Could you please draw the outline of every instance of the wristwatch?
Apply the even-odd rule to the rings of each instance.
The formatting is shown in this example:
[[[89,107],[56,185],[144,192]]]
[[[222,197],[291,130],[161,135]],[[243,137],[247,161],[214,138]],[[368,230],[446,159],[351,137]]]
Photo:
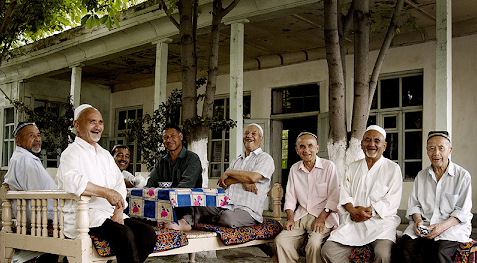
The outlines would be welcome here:
[[[324,211],[328,213],[331,213],[332,211],[332,210],[328,208],[324,208]]]

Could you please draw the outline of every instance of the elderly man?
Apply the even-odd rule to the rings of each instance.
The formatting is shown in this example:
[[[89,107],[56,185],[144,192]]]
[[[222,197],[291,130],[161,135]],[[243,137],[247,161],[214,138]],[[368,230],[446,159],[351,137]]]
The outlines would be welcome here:
[[[224,208],[214,207],[194,207],[195,217],[195,222],[206,222],[228,227],[235,227],[248,226],[263,222],[262,212],[265,199],[269,190],[270,180],[274,169],[274,163],[272,157],[261,149],[260,145],[263,140],[263,129],[257,124],[253,123],[248,125],[245,130],[243,137],[243,141],[245,148],[245,152],[241,154],[231,162],[229,167],[219,179],[217,184],[226,190],[226,194],[232,199],[234,205],[228,205]],[[191,217],[184,217],[189,225],[195,224]]]
[[[373,248],[375,256],[374,262],[390,262],[391,250],[396,238],[396,228],[400,223],[400,219],[397,215],[397,210],[400,204],[402,189],[402,174],[398,164],[382,156],[386,148],[386,133],[384,129],[376,125],[370,125],[364,134],[361,145],[365,158],[350,164],[341,185],[340,194],[340,201],[338,207],[341,215],[339,228],[331,232],[329,239],[322,248],[322,258],[324,262],[348,262],[353,247],[370,244]]]
[[[408,203],[407,217],[411,220],[402,239],[404,262],[417,262],[417,251],[421,250],[425,251],[421,257],[424,262],[432,262],[447,263],[454,262],[453,257],[458,247],[460,242],[470,242],[472,212],[471,214],[472,202],[471,175],[466,170],[451,161],[449,157],[452,151],[450,136],[447,131],[432,131],[428,133],[427,144],[427,153],[432,164],[420,171],[415,179],[414,185]]]
[[[89,234],[107,240],[116,254],[118,263],[123,262],[143,262],[153,250],[156,240],[155,231],[148,225],[128,217],[123,211],[127,204],[125,200],[126,190],[123,178],[111,155],[97,143],[100,139],[104,128],[101,113],[90,105],[84,104],[75,109],[73,124],[77,132],[76,140],[61,154],[60,165],[57,173],[59,188],[78,196],[83,195],[92,197],[89,203],[90,230]],[[77,203],[72,201],[65,204],[64,211],[65,235],[70,238],[78,237],[77,216]]]
[[[339,188],[338,177],[335,164],[331,161],[320,158],[316,155],[319,149],[316,135],[308,132],[303,132],[298,135],[295,148],[302,161],[295,163],[290,170],[286,191],[284,209],[287,215],[287,220],[284,224],[284,230],[276,237],[275,241],[277,248],[278,262],[298,262],[299,258],[298,249],[303,242],[307,234],[308,242],[305,249],[306,253],[306,262],[314,263],[321,262],[321,246],[324,238],[328,236],[332,229],[338,226],[338,222],[337,205],[339,201]]]
[[[180,128],[176,125],[172,124],[165,125],[162,135],[163,135],[163,143],[168,152],[156,162],[153,169],[150,174],[146,187],[158,187],[158,182],[172,182],[172,188],[202,188],[202,167],[198,155],[186,149],[182,144],[183,136]]]
[[[146,180],[141,176],[135,176],[125,169],[128,168],[130,160],[130,150],[128,146],[124,145],[115,145],[111,151],[111,155],[112,155],[114,159],[124,178],[125,183],[128,188],[134,187],[141,188],[146,185]]]
[[[45,169],[42,164],[39,158],[35,154],[41,153],[41,134],[35,123],[31,122],[19,122],[13,133],[17,146],[10,160],[8,171],[5,175],[4,182],[8,184],[11,190],[57,190],[57,185]],[[56,262],[59,256],[46,253],[36,259],[36,262]],[[48,200],[47,207],[47,216],[48,220],[52,220],[53,216],[53,204],[52,200]],[[28,202],[26,216],[27,226],[30,227],[31,217],[31,207]],[[13,215],[15,216],[17,207],[15,199],[12,203]]]
[[[57,185],[45,169],[40,160],[35,154],[40,153],[42,141],[40,132],[35,123],[31,122],[20,122],[17,126],[13,133],[17,147],[16,147],[10,160],[8,171],[5,175],[4,182],[8,184],[11,190],[57,190]],[[48,219],[53,219],[53,211],[52,200],[48,200]],[[30,222],[31,209],[28,205],[27,212],[27,222]],[[16,215],[16,204],[15,206],[15,199],[13,205],[14,215]]]

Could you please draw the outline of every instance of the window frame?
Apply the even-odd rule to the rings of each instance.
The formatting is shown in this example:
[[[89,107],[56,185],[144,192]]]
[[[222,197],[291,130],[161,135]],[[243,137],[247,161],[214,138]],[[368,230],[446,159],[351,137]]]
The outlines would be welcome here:
[[[420,162],[421,164],[421,170],[423,163],[423,155],[422,151],[423,143],[421,139],[421,159],[406,159],[405,152],[406,154],[406,141],[405,136],[407,132],[421,132],[421,137],[422,139],[424,117],[423,110],[423,105],[415,106],[403,106],[403,99],[402,95],[403,87],[402,79],[406,77],[422,76],[422,88],[424,91],[424,75],[422,70],[414,71],[391,74],[387,74],[379,78],[376,90],[375,97],[377,97],[377,108],[370,110],[369,117],[375,116],[377,125],[384,127],[384,118],[390,116],[396,116],[397,119],[396,128],[385,128],[387,133],[398,133],[398,159],[391,160],[398,163],[402,172],[402,176],[404,181],[412,182],[417,174],[412,177],[406,177],[406,164]],[[394,79],[399,78],[399,103],[398,107],[381,109],[381,80]],[[406,113],[410,113],[413,112],[421,112],[421,129],[406,129],[405,124],[406,118],[405,120]],[[368,123],[369,125],[369,118]],[[389,141],[388,146],[389,148]]]

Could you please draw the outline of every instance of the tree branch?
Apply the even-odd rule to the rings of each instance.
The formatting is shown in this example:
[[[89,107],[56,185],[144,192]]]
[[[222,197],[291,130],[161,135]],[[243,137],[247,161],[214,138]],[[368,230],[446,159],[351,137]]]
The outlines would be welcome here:
[[[349,33],[349,31],[351,27],[353,24],[354,5],[354,0],[353,0],[346,16],[344,16],[343,23],[343,36],[344,36]]]
[[[228,5],[230,6],[228,6],[224,9],[222,9],[220,13],[220,17],[222,18],[230,12],[240,1],[241,0],[234,0],[233,2]]]
[[[396,31],[397,26],[397,22],[400,14],[403,7],[404,0],[397,0],[395,7],[395,11],[389,25],[387,33],[382,45],[375,64],[369,83],[369,90],[368,109],[368,113],[372,103],[373,98],[376,88],[379,75],[384,59],[386,53],[390,46]]]
[[[176,19],[170,14],[169,14],[167,6],[164,1],[165,0],[160,0],[160,4],[170,21],[176,26],[176,28],[180,30],[180,26]]]
[[[0,28],[0,34],[2,34],[3,36],[5,29],[6,31],[7,26],[10,21],[11,17],[13,13],[13,9],[16,7],[17,3],[17,1],[16,0],[12,0],[10,4],[8,8],[8,9],[5,14],[5,18],[3,20],[2,24]]]

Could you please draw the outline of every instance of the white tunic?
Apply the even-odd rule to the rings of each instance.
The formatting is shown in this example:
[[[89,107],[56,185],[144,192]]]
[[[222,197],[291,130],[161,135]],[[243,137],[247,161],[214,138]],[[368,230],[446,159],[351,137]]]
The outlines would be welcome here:
[[[24,148],[16,146],[15,150],[12,155],[7,172],[3,181],[9,185],[10,190],[57,190],[57,185],[43,166],[39,158]],[[48,219],[53,219],[53,205],[52,200],[48,200]],[[30,223],[31,207],[28,203],[27,208],[27,223]],[[12,204],[13,214],[16,217],[16,200],[13,200]]]
[[[340,214],[340,225],[336,230],[332,231],[329,240],[351,246],[361,246],[372,242],[378,239],[387,239],[395,242],[396,236],[396,229],[400,222],[400,218],[397,214],[397,210],[400,204],[402,189],[402,175],[399,165],[382,156],[368,171],[366,160],[362,159],[350,164],[347,172],[340,189],[340,202],[338,206]],[[349,214],[343,207],[347,203],[351,203],[355,206],[372,207],[373,211],[373,217],[363,222],[356,222],[352,221]]]
[[[88,182],[104,187],[116,190],[125,200],[126,194],[126,189],[123,177],[112,156],[98,144],[93,146],[77,136],[74,142],[68,146],[66,150],[61,154],[60,163],[57,174],[58,182],[58,188],[74,194],[80,196],[86,188]],[[89,209],[90,227],[96,227],[101,226],[106,219],[112,217],[115,208],[104,198],[96,197],[92,197],[89,203]],[[74,201],[69,201],[65,203],[64,211],[65,213],[65,235],[70,238],[74,238],[79,235],[76,221],[77,215],[77,203]],[[122,218],[128,218],[126,214]]]

